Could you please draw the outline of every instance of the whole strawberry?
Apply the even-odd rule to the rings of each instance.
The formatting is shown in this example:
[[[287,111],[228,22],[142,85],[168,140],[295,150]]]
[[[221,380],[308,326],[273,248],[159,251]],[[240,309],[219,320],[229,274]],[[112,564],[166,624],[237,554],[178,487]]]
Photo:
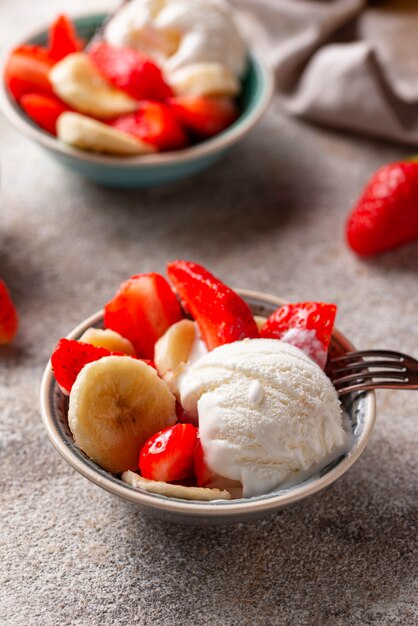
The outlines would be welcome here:
[[[8,290],[3,280],[0,279],[0,345],[5,345],[11,343],[15,336],[18,329],[18,316],[14,305]]]
[[[411,161],[391,163],[380,168],[371,178],[357,204],[349,216],[346,226],[346,237],[351,248],[359,255],[366,256],[382,252],[393,248],[405,243],[418,239],[418,162]]]

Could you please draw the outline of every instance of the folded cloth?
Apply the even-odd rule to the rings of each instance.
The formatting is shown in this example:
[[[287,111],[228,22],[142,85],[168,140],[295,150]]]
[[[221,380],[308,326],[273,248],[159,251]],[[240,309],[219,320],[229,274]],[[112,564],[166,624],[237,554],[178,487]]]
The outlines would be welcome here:
[[[338,127],[418,146],[418,0],[393,0],[368,2],[364,0],[232,0],[236,8],[245,11],[244,23],[250,36],[262,41],[269,54],[275,69],[278,93],[284,107],[291,113],[321,124]],[[256,17],[249,20],[250,13]]]

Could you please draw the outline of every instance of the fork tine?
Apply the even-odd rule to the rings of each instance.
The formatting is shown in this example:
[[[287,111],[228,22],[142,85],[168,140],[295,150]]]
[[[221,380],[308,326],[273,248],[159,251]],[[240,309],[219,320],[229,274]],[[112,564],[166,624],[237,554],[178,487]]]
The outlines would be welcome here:
[[[367,357],[386,358],[391,358],[400,361],[403,359],[410,358],[401,353],[393,351],[387,350],[364,350],[362,351],[357,351],[348,353],[331,359],[331,363],[341,363],[345,361]]]
[[[350,385],[346,387],[337,388],[338,394],[341,396],[349,393],[358,392],[363,392],[371,390],[380,389],[401,389],[406,387],[403,381],[395,381],[389,382],[381,381],[373,382],[374,381],[367,383]],[[417,384],[416,386],[410,388],[418,388]]]
[[[371,380],[375,378],[382,378],[387,379],[387,381],[395,379],[407,382],[408,378],[407,372],[381,371],[377,371],[371,372],[365,371],[347,375],[342,377],[333,379],[333,383],[335,387],[350,382],[357,381],[362,385],[362,381]]]
[[[366,369],[379,367],[384,368],[388,368],[401,370],[405,370],[405,367],[402,361],[393,361],[375,360],[373,361],[366,361],[354,362],[345,364],[340,362],[336,365],[344,365],[341,367],[333,368],[332,373],[333,375],[337,374],[341,374],[345,372],[349,372],[356,369]]]

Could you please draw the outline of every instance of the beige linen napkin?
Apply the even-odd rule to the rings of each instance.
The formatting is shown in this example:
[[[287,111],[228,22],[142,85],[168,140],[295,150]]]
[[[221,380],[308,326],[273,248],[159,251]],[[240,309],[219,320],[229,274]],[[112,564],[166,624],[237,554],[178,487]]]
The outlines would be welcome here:
[[[418,146],[418,0],[393,0],[369,2],[365,0],[232,0],[235,7],[245,11],[246,30],[267,49],[276,72],[277,90],[284,107],[291,113],[315,122],[356,131]]]

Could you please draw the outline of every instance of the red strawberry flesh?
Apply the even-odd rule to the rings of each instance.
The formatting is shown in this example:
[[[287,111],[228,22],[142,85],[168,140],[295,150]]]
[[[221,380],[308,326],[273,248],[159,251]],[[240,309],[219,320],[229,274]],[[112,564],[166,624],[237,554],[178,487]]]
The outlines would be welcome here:
[[[151,437],[144,445],[140,453],[139,460],[139,468],[142,476],[147,479],[166,482],[172,482],[192,477],[194,474],[194,453],[196,442],[196,436],[197,430],[192,424],[176,424],[176,425],[160,431]]]
[[[210,350],[220,345],[248,338],[255,338],[259,336],[258,330],[252,314],[250,308],[242,298],[199,264],[182,260],[178,260],[168,264],[167,269],[169,278],[174,285],[185,308],[192,316],[198,324],[202,338]]]
[[[103,357],[111,355],[111,352],[105,348],[95,347],[90,344],[69,339],[62,338],[58,343],[51,357],[51,362],[54,375],[59,385],[69,393],[81,369],[87,364]]]
[[[138,109],[135,113],[121,116],[110,122],[110,125],[118,129],[154,146],[157,150],[164,151],[175,150],[185,147],[188,143],[188,138],[177,118],[168,106],[161,103],[148,100],[144,100],[139,104]]]
[[[154,356],[154,347],[156,342],[170,326],[182,318],[181,308],[170,286],[164,277],[155,273],[149,273],[134,276],[122,283],[116,295],[105,307],[104,318],[105,327],[114,330],[131,341],[135,349],[137,355],[143,358],[152,360]]]
[[[224,97],[208,97],[178,96],[169,100],[172,110],[178,118],[182,125],[197,135],[204,137],[210,137],[220,132],[232,124],[237,118],[239,113],[236,105],[232,99]]]
[[[113,46],[104,42],[97,42],[90,47],[89,52],[90,57],[101,74],[114,86],[124,91],[136,100],[164,100],[172,95],[172,91],[165,81],[159,67],[149,58],[143,54],[131,48]]]
[[[318,302],[304,302],[282,305],[267,319],[260,332],[261,337],[282,340],[294,345],[302,350],[322,367],[324,367],[337,309],[336,305]]]
[[[207,465],[199,436],[197,436],[194,457],[194,471],[196,478],[197,485],[200,487],[205,487],[215,480],[216,476],[209,468]]]
[[[15,337],[18,327],[18,316],[9,292],[4,282],[0,278],[0,345],[4,345],[10,343]]]
[[[77,33],[74,25],[70,19],[64,15],[60,15],[52,24],[49,29],[48,38],[48,53],[51,59],[55,61],[59,61],[68,55],[80,51],[84,46],[84,42],[77,37]]]
[[[68,106],[60,100],[54,96],[40,93],[27,93],[22,96],[20,100],[20,105],[28,116],[43,129],[56,136],[56,123],[60,115],[64,112],[69,110]]]

